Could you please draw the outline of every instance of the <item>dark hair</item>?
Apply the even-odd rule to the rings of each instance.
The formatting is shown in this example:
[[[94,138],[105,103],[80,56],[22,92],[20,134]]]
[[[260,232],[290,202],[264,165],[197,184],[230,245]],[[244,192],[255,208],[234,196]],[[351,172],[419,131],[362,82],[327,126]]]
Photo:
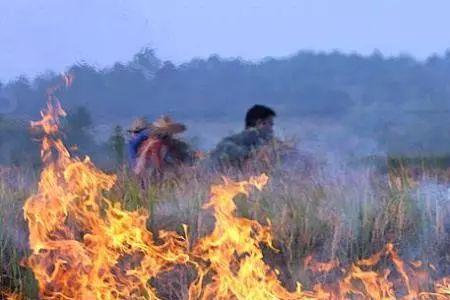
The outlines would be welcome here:
[[[275,111],[272,109],[266,106],[262,105],[255,105],[249,109],[246,114],[245,121],[246,128],[248,128],[255,127],[258,120],[262,120],[266,119],[270,117],[275,117],[276,115]]]

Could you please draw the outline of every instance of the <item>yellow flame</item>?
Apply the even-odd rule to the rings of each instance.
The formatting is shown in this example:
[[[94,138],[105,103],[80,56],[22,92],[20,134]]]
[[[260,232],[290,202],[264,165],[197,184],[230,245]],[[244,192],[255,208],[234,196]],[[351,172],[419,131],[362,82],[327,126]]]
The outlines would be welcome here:
[[[447,279],[436,283],[435,293],[428,293],[420,292],[417,281],[419,277],[412,268],[419,268],[423,264],[418,262],[405,263],[396,252],[392,243],[388,243],[383,250],[366,259],[362,259],[354,263],[347,271],[343,269],[344,277],[335,284],[324,286],[316,284],[311,292],[303,290],[299,282],[295,291],[289,291],[283,287],[277,276],[278,272],[270,267],[264,262],[261,246],[263,244],[273,249],[270,221],[267,226],[262,225],[256,221],[235,216],[236,208],[233,198],[240,193],[248,195],[252,187],[262,189],[269,179],[266,175],[250,178],[250,181],[234,182],[225,178],[223,185],[215,185],[211,187],[211,196],[208,203],[203,207],[212,209],[216,220],[214,229],[211,234],[201,239],[194,247],[192,255],[193,260],[198,261],[198,277],[190,287],[189,296],[190,300],[199,299],[205,300],[216,299],[258,300],[283,299],[399,299],[394,288],[396,284],[401,284],[405,290],[401,294],[401,299],[431,299],[437,297],[448,300],[450,283]],[[310,256],[305,259],[304,267],[318,273],[327,273],[339,267],[339,261],[317,262]],[[391,279],[392,270],[386,269],[380,273],[372,269],[384,258],[389,258],[394,269],[399,275],[400,283]]]
[[[60,105],[49,103],[46,110],[42,113],[42,120],[31,125],[41,128],[45,134],[42,143],[42,156],[45,166],[41,174],[37,193],[29,198],[24,205],[24,213],[30,231],[29,242],[32,253],[25,262],[33,271],[39,285],[40,299],[158,299],[156,292],[148,283],[151,278],[173,265],[187,262],[186,245],[183,238],[172,232],[161,232],[160,237],[163,242],[157,245],[154,241],[152,234],[145,226],[149,215],[143,210],[131,212],[123,210],[119,203],[113,203],[102,195],[115,184],[115,176],[106,174],[96,168],[88,158],[82,160],[71,157],[61,140],[55,137],[59,129],[59,117],[65,115]]]
[[[189,300],[213,300],[338,299],[398,299],[395,288],[399,283],[392,279],[392,270],[388,268],[380,272],[374,270],[383,258],[389,258],[404,291],[401,299],[450,299],[450,277],[435,281],[434,292],[422,292],[418,283],[419,274],[413,270],[425,266],[422,262],[404,263],[390,242],[381,251],[368,258],[357,261],[347,270],[342,271],[342,279],[331,285],[316,284],[311,291],[305,291],[299,282],[295,291],[288,291],[277,277],[279,273],[263,261],[262,244],[274,251],[271,224],[263,225],[256,221],[236,216],[235,196],[241,193],[247,195],[255,188],[261,190],[268,183],[268,177],[264,175],[251,178],[247,181],[235,182],[224,178],[224,183],[211,186],[211,196],[203,209],[211,209],[216,221],[212,232],[198,241],[189,252],[189,240],[173,232],[159,231],[160,244],[155,243],[153,235],[146,226],[149,215],[145,210],[127,211],[103,195],[115,185],[116,177],[102,172],[87,158],[83,160],[71,156],[64,144],[57,136],[59,131],[59,118],[66,114],[54,95],[57,88],[50,88],[47,108],[42,113],[42,119],[31,124],[44,132],[41,154],[45,166],[41,173],[37,193],[28,198],[24,206],[24,215],[28,223],[31,254],[23,263],[32,269],[38,282],[40,299],[158,299],[157,291],[148,283],[150,279],[178,264],[193,263],[198,275],[189,287]],[[303,267],[317,273],[327,273],[340,267],[339,261],[317,262],[308,256]],[[2,293],[8,299],[22,299],[16,294]],[[67,75],[64,79],[65,86],[72,84],[73,78]]]
[[[233,199],[236,195],[242,193],[247,195],[252,187],[260,189],[267,183],[268,179],[266,175],[250,178],[250,181],[235,182],[225,179],[224,185],[215,185],[211,187],[211,196],[209,202],[203,207],[212,209],[216,222],[213,232],[199,241],[194,248],[193,255],[203,261],[200,265],[198,279],[190,286],[190,299],[295,299],[307,299],[307,295],[302,292],[299,284],[296,292],[289,292],[283,287],[276,274],[263,260],[263,254],[259,244],[264,244],[273,249],[270,223],[266,226],[262,225],[256,221],[234,216],[236,209]]]
[[[16,293],[6,292],[0,292],[0,299],[11,300],[22,300],[23,298],[22,296]]]

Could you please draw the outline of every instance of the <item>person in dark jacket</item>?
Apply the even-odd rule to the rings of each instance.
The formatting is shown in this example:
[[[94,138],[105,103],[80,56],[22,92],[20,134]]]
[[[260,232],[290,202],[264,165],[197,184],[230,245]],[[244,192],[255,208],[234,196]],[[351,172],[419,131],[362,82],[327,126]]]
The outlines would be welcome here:
[[[276,115],[275,111],[267,106],[259,105],[255,105],[247,111],[245,119],[245,129],[241,132],[223,139],[211,153],[211,159],[214,165],[219,169],[228,168],[244,168],[249,159],[254,158],[262,154],[260,150],[270,146],[275,141],[273,128]]]

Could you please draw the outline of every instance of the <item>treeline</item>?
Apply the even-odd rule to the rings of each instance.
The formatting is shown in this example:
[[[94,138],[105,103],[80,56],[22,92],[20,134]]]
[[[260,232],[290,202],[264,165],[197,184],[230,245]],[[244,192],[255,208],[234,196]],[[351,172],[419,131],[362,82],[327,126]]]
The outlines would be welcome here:
[[[286,58],[268,58],[258,62],[249,62],[238,59],[225,59],[215,56],[205,59],[198,59],[176,66],[170,62],[160,60],[151,49],[147,49],[135,55],[129,63],[117,63],[110,68],[101,69],[85,64],[76,64],[68,70],[75,78],[72,87],[59,96],[65,108],[81,119],[82,125],[72,126],[72,138],[81,148],[81,144],[95,143],[97,139],[91,128],[100,124],[107,124],[110,128],[143,114],[153,118],[167,112],[179,118],[203,121],[214,120],[240,120],[245,110],[254,103],[273,105],[282,117],[300,121],[309,120],[317,124],[335,125],[344,128],[348,136],[373,139],[381,149],[391,153],[422,154],[450,154],[450,54],[431,57],[425,61],[419,61],[407,56],[387,58],[378,53],[366,57],[354,54],[301,52]],[[46,90],[60,79],[57,74],[47,73],[32,79],[21,77],[7,83],[0,84],[0,130],[1,162],[20,156],[19,151],[13,150],[15,142],[22,146],[25,140],[13,123],[25,130],[27,120],[36,118],[46,99]]]

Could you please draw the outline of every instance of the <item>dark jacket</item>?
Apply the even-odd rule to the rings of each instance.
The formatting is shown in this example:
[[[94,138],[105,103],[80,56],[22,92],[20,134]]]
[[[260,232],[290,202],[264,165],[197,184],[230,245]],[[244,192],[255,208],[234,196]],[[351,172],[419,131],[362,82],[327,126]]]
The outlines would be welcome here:
[[[263,146],[269,144],[273,137],[272,135],[263,132],[255,128],[249,128],[237,134],[224,138],[211,153],[211,159],[214,166],[219,168],[226,167],[242,167],[242,164],[256,151]]]

